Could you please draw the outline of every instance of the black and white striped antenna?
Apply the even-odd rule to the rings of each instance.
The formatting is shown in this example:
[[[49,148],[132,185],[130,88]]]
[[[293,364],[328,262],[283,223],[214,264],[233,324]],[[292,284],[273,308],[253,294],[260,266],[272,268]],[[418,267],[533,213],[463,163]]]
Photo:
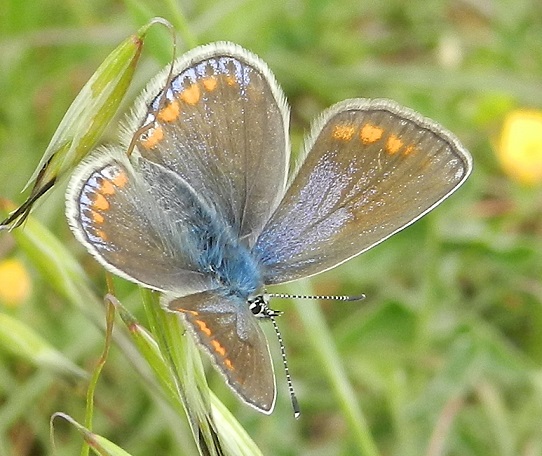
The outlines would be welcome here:
[[[328,300],[333,300],[349,302],[359,301],[365,299],[365,295],[363,294],[355,296],[337,295],[333,296],[322,295],[298,295],[279,293],[264,293],[263,297],[264,315],[271,320],[279,343],[286,378],[294,415],[297,420],[300,417],[301,413],[297,398],[293,386],[293,384],[289,370],[287,360],[284,344],[280,331],[276,322],[275,317],[283,314],[268,307],[269,299],[273,298],[286,299],[305,299]]]
[[[277,293],[267,293],[266,295],[270,298],[295,299],[304,299],[327,300],[331,300],[351,302],[365,299],[365,294],[361,294],[356,296],[336,295],[300,295]]]
[[[297,420],[300,417],[301,413],[299,405],[293,386],[293,384],[289,370],[286,356],[285,349],[282,337],[275,319],[275,315],[270,316],[279,344],[287,383],[291,401],[294,414],[294,416]]]

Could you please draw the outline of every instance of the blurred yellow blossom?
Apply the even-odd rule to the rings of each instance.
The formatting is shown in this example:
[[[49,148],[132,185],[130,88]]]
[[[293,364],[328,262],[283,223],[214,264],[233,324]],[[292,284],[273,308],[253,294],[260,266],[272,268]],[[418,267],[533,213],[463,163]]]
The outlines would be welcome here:
[[[501,134],[498,155],[502,167],[507,174],[514,179],[524,184],[533,185],[542,181],[542,112],[533,110],[517,110],[511,112],[506,116]]]
[[[7,259],[0,261],[0,301],[9,306],[16,306],[26,300],[30,294],[31,285],[31,281],[27,271],[22,262],[17,259]]]

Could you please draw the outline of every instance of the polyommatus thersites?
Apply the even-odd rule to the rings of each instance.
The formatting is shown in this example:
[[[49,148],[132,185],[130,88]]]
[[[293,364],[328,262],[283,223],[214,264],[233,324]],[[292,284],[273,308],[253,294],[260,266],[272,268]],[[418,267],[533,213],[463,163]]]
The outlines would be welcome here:
[[[276,313],[269,308],[265,286],[291,281],[323,272],[369,249],[420,218],[456,190],[467,179],[472,167],[471,157],[452,134],[434,122],[389,100],[348,99],[327,109],[312,126],[299,166],[289,175],[290,147],[288,136],[289,109],[282,91],[266,64],[256,56],[232,43],[215,43],[196,48],[174,62],[172,78],[168,67],[155,78],[136,104],[124,146],[100,149],[81,165],[73,175],[67,191],[67,218],[75,236],[106,269],[135,283],[163,292],[163,307],[179,313],[188,329],[207,353],[235,393],[248,404],[267,414],[273,410],[276,394],[275,378],[268,346],[258,319],[273,319]],[[133,138],[135,146],[129,158],[126,151]]]

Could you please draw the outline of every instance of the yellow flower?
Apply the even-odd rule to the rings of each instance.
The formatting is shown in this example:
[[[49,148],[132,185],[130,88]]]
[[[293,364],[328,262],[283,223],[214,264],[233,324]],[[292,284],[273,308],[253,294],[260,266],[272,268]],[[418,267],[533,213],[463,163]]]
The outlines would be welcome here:
[[[27,271],[22,262],[16,259],[7,259],[0,262],[0,301],[9,306],[15,307],[27,299],[30,294],[31,285],[31,281]]]
[[[542,112],[538,111],[521,110],[517,110],[508,114],[505,119],[501,135],[498,151],[498,157],[502,167],[507,174],[512,178],[524,184],[533,185],[542,181]]]

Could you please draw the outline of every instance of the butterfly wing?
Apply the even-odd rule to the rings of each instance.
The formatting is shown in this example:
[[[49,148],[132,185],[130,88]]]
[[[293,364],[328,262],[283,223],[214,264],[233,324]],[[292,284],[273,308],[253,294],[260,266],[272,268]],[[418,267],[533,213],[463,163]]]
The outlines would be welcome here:
[[[197,260],[199,253],[194,231],[202,224],[211,230],[214,222],[213,214],[186,183],[169,171],[143,159],[136,160],[136,169],[121,150],[102,150],[79,167],[70,182],[66,196],[67,206],[66,212],[69,224],[76,237],[105,268],[127,279],[154,289],[173,292],[183,295],[217,287],[200,267]]]
[[[260,235],[254,250],[264,269],[264,282],[269,284],[286,282],[325,271],[370,248],[417,220],[441,202],[461,185],[469,175],[472,166],[470,156],[453,135],[429,119],[387,100],[367,100],[357,99],[339,103],[325,112],[315,126],[306,147],[308,152],[289,186],[283,199]]]
[[[262,412],[271,413],[274,406],[276,394],[275,378],[267,341],[257,321],[248,308],[246,302],[241,299],[229,296],[219,291],[210,291],[184,297],[166,299],[165,307],[180,314],[188,328],[198,342],[210,356],[217,369],[225,378],[227,383],[242,400]]]
[[[137,142],[138,149],[142,156],[171,169],[212,205],[240,239],[251,246],[283,194],[286,180],[289,157],[288,122],[288,108],[281,90],[266,64],[256,56],[231,43],[215,43],[191,50],[174,64],[173,76],[164,97],[162,89],[167,84],[168,67],[149,86],[140,105],[149,107],[149,113],[135,113],[129,140],[143,118],[143,125],[149,125],[150,129],[142,134]]]

